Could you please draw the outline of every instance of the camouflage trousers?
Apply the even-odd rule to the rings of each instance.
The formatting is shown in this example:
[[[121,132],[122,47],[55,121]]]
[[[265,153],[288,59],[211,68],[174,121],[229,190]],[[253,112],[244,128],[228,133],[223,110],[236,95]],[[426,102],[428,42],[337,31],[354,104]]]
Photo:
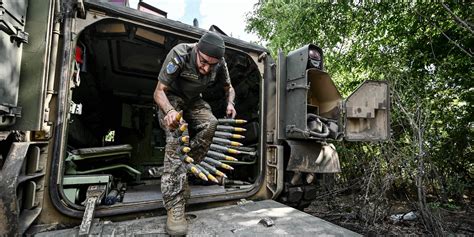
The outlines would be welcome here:
[[[211,108],[208,103],[201,99],[186,103],[179,96],[167,95],[168,99],[171,105],[178,111],[183,111],[183,118],[188,124],[188,130],[190,138],[190,144],[191,152],[187,153],[191,157],[198,163],[203,159],[209,148],[217,125],[217,120],[212,113]],[[161,189],[163,197],[164,206],[168,210],[179,202],[186,202],[190,191],[184,190],[188,188],[187,179],[187,170],[185,165],[179,158],[178,148],[182,145],[178,140],[179,134],[165,127],[164,122],[165,115],[160,109],[159,116],[160,125],[166,134],[166,142],[163,174],[161,180]]]

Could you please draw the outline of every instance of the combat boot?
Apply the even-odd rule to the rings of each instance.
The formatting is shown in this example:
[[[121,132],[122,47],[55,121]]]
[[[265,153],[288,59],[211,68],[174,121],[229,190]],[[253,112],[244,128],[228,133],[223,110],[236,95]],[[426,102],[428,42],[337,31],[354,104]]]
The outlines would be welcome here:
[[[169,210],[167,211],[167,215],[166,230],[169,235],[186,235],[187,231],[187,221],[185,217],[185,206],[184,202],[179,202]]]

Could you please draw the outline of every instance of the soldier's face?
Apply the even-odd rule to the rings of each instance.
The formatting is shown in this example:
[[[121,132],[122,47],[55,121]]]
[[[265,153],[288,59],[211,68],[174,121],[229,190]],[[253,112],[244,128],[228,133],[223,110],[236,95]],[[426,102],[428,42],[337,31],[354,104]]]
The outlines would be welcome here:
[[[205,75],[209,74],[213,68],[213,67],[217,65],[219,61],[219,59],[214,58],[207,55],[197,50],[197,66],[200,74]]]

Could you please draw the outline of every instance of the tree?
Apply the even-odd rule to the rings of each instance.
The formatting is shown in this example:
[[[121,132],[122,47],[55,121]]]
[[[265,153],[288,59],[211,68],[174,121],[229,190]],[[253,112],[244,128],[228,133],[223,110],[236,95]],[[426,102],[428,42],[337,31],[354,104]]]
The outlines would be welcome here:
[[[376,171],[377,176],[366,180],[366,190],[378,190],[388,183],[391,190],[403,190],[417,198],[417,203],[427,229],[440,234],[442,229],[428,212],[425,197],[426,191],[435,194],[443,204],[452,199],[461,202],[466,191],[472,191],[474,171],[472,141],[474,129],[473,99],[474,95],[473,57],[474,27],[472,4],[419,4],[415,3],[397,4],[385,2],[370,4],[348,4],[316,3],[312,1],[260,1],[247,18],[247,29],[258,34],[274,55],[279,48],[287,52],[309,43],[319,45],[324,51],[326,68],[341,91],[346,96],[365,79],[390,81],[392,95],[392,138],[389,142],[378,144],[338,144],[343,158],[343,169],[342,180],[351,180],[355,177],[366,177]]]

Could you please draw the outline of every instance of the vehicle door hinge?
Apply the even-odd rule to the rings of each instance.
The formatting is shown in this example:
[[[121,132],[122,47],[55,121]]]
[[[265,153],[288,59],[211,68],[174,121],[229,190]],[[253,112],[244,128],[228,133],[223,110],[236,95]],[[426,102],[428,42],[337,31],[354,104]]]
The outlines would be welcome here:
[[[22,111],[22,107],[14,107],[10,105],[8,105],[0,104],[0,113],[1,111],[2,115],[12,117],[21,117]]]
[[[86,15],[84,4],[83,0],[77,0],[77,1],[76,5],[78,10],[78,14],[77,14],[79,18],[85,19]]]
[[[273,143],[274,141],[274,132],[273,130],[271,131],[267,131],[266,142],[269,143]]]
[[[258,57],[258,62],[262,62],[267,56],[267,54],[268,53],[265,52],[261,53]]]
[[[71,79],[72,80],[71,87],[72,88],[76,88],[80,86],[81,79],[80,78],[80,71],[81,71],[79,63],[76,60],[74,63],[74,68],[73,75]]]
[[[289,83],[286,88],[287,91],[298,89],[303,89],[308,90],[310,89],[310,85],[300,85],[296,83]]]
[[[14,41],[16,41],[18,46],[20,46],[22,42],[23,43],[28,44],[29,38],[29,33],[20,29],[17,28],[16,30],[16,34],[10,35],[12,43]]]
[[[81,115],[82,113],[82,104],[76,104],[72,101],[71,100],[70,109],[70,114],[74,114]]]
[[[29,35],[30,34],[24,31],[19,28],[13,26],[8,22],[6,20],[3,16],[5,12],[6,11],[0,11],[0,30],[4,32],[10,36],[10,39],[13,44],[14,40],[16,42],[18,47],[23,43],[28,43]]]
[[[277,198],[283,189],[284,183],[283,177],[284,173],[283,164],[283,146],[279,145],[268,145],[267,148],[266,155],[267,159],[266,164],[266,179],[267,185],[266,183],[267,188],[271,191],[272,195],[272,199]]]

